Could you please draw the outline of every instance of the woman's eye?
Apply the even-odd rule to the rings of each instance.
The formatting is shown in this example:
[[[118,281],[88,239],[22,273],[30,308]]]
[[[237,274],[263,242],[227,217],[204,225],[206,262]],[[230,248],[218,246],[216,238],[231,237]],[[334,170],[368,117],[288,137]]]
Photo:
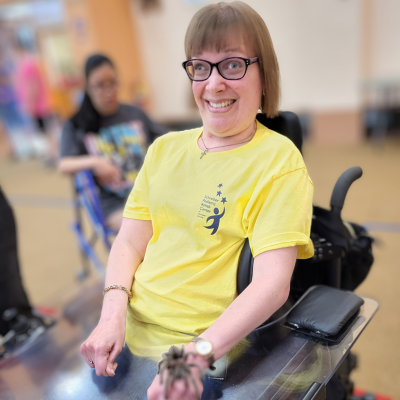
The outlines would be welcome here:
[[[206,67],[202,64],[197,64],[194,66],[196,72],[197,71],[203,71],[205,68]]]
[[[240,68],[240,66],[238,62],[234,61],[235,62],[230,62],[228,66],[229,69],[235,69]]]

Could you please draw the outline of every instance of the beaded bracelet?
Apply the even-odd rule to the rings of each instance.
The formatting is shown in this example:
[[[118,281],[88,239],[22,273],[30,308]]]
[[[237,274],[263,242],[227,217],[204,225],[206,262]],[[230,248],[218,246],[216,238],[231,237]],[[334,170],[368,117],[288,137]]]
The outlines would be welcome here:
[[[103,296],[108,292],[113,289],[117,289],[122,290],[126,292],[128,296],[128,304],[129,304],[132,297],[132,294],[130,290],[123,286],[119,285],[113,285],[106,287],[103,291]]]

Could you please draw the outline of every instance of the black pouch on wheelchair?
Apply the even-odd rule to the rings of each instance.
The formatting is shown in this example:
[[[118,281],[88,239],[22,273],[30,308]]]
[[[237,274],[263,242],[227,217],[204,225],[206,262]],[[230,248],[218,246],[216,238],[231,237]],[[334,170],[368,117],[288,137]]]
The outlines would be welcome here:
[[[345,225],[352,237],[351,244],[349,249],[342,261],[341,282],[341,288],[347,290],[355,290],[364,280],[367,276],[370,270],[374,260],[372,252],[372,244],[374,240],[369,234],[367,230],[363,227],[354,223],[345,223]]]
[[[286,325],[291,328],[301,333],[335,344],[341,341],[355,321],[358,315],[360,308],[364,302],[362,298],[353,293],[326,286],[319,285],[310,289],[298,303],[289,313],[286,319]]]

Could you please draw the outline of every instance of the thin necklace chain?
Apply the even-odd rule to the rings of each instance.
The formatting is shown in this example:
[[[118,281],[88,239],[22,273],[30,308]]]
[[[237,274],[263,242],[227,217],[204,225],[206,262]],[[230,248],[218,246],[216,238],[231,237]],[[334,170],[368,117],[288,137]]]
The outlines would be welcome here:
[[[208,150],[212,149],[225,147],[242,144],[251,141],[254,136],[254,132],[251,137],[251,138],[241,142],[237,143],[233,143],[228,145],[224,145],[207,148],[203,139],[203,132],[200,137],[200,138],[205,148],[200,157],[201,160],[203,156],[207,154]]]

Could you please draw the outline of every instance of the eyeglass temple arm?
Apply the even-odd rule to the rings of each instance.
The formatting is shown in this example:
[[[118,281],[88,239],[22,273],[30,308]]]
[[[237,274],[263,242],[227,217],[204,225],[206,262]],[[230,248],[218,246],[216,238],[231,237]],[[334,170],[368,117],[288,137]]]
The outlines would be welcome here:
[[[255,58],[250,58],[249,60],[249,64],[247,65],[250,65],[258,61],[258,57],[253,57]]]

